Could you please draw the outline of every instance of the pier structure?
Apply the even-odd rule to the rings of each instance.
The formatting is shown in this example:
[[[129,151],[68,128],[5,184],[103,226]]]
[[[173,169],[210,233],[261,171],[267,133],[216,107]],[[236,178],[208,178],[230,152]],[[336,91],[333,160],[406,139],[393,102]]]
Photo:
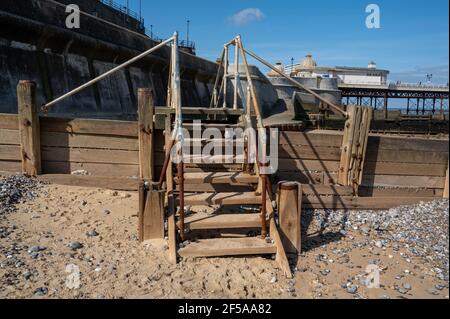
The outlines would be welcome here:
[[[377,110],[389,111],[389,99],[403,99],[407,101],[406,108],[401,112],[409,115],[449,114],[449,85],[417,84],[404,84],[400,83],[394,84],[377,85],[363,84],[352,84],[340,83],[338,86],[342,93],[342,105],[361,105],[370,106]]]

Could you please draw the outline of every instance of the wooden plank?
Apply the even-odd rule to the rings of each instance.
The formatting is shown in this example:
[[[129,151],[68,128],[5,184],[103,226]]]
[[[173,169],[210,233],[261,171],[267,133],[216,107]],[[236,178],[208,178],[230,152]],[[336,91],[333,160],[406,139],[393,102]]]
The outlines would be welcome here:
[[[237,256],[270,254],[276,254],[277,249],[274,245],[266,243],[263,239],[252,237],[247,238],[223,238],[201,239],[191,243],[187,246],[179,250],[180,257],[189,258],[214,257]]]
[[[351,187],[347,186],[333,185],[322,185],[306,184],[302,184],[302,190],[303,194],[312,195],[332,195],[347,196],[351,196],[353,195],[353,191]]]
[[[226,115],[239,116],[243,114],[243,110],[237,110],[230,108],[222,109],[224,108],[214,108],[194,107],[183,107],[182,110],[183,115]],[[155,114],[165,114],[163,115],[171,114],[175,114],[175,109],[173,108],[162,106],[155,106]]]
[[[436,188],[444,189],[444,178],[440,177],[420,176],[405,176],[383,175],[365,175],[362,182],[361,186],[383,186],[410,187]]]
[[[221,229],[251,228],[261,228],[261,220],[259,214],[245,214],[241,213],[223,214],[216,214],[210,215],[203,213],[195,213],[194,215],[190,216],[185,219],[185,225],[187,229],[194,230]]]
[[[139,129],[138,133],[139,137],[139,153],[140,173],[140,177],[143,179],[154,180],[154,175],[153,166],[154,162],[153,157],[153,122],[154,108],[153,95],[150,89],[138,89],[138,125]]]
[[[448,139],[444,140],[443,139],[417,138],[405,136],[403,137],[379,136],[371,135],[369,138],[369,149],[373,151],[374,150],[404,150],[409,151],[442,152],[449,152],[449,143]]]
[[[46,161],[67,162],[94,163],[123,164],[132,164],[139,165],[139,155],[138,151],[112,150],[91,149],[71,148],[42,147],[42,159]]]
[[[445,176],[446,169],[446,165],[442,164],[415,163],[405,163],[383,162],[365,162],[364,175],[389,175],[406,176],[410,175],[419,176]]]
[[[318,146],[312,147],[307,146],[291,145],[280,145],[278,149],[278,154],[279,158],[284,159],[295,159],[310,160],[333,161],[339,161],[341,154],[340,148],[332,147],[322,147]]]
[[[289,172],[290,171],[319,171],[338,172],[339,168],[339,161],[326,161],[295,159],[279,159],[278,164],[279,171]]]
[[[18,115],[16,114],[12,114],[0,113],[0,129],[15,130],[19,130],[18,117]]]
[[[66,162],[56,162],[43,160],[42,164],[42,172],[45,174],[71,174],[76,171],[83,171],[87,172],[87,175],[96,176],[123,177],[139,177],[139,166],[131,164],[117,164],[95,163]]]
[[[280,180],[292,181],[296,181],[305,184],[312,184],[316,185],[318,184],[331,185],[335,185],[337,180],[337,173],[321,172],[317,173],[313,172],[306,172],[302,171],[294,172],[284,172],[282,171],[277,173],[277,178]]]
[[[342,144],[342,133],[334,131],[328,131],[325,133],[319,133],[318,131],[306,132],[279,132],[279,145],[300,145],[314,147],[312,146],[329,147],[335,147],[340,148]]]
[[[20,138],[19,131],[17,130],[0,129],[0,144],[9,145],[20,145]]]
[[[139,151],[139,146],[138,139],[133,137],[124,137],[114,136],[96,135],[76,134],[52,132],[41,132],[41,145],[49,147],[84,148],[102,149],[119,150],[124,150]]]
[[[254,192],[242,193],[234,192],[229,193],[225,193],[213,194],[215,193],[192,194],[185,194],[185,203],[188,205],[237,205],[241,204],[254,205],[261,204],[262,196],[256,196]]]
[[[200,172],[198,173],[185,173],[184,175],[186,184],[196,184],[207,183],[212,184],[235,183],[258,183],[258,178],[256,175],[252,175],[240,172]]]
[[[427,197],[382,197],[384,198],[376,197],[360,197],[350,198],[330,196],[321,198],[315,196],[309,197],[303,196],[303,209],[332,209],[355,210],[365,209],[370,210],[384,210],[404,205],[410,205],[417,204],[421,202],[428,202],[433,200],[433,198]]]
[[[414,187],[405,188],[391,187],[382,187],[378,188],[368,187],[360,187],[358,195],[362,197],[425,197],[438,198],[443,196],[443,190],[441,189],[426,188]]]
[[[297,254],[301,254],[301,215],[302,207],[301,209],[302,199],[302,184],[290,182],[279,183],[279,195],[278,200],[280,236],[285,250],[288,253]]]
[[[17,161],[21,161],[22,158],[21,153],[21,147],[18,145],[0,145],[0,160]]]
[[[42,132],[63,132],[75,134],[86,134],[115,136],[138,137],[138,127],[137,122],[129,121],[106,120],[88,119],[66,119],[45,117],[41,117]]]
[[[156,239],[164,239],[164,204],[165,196],[164,191],[144,191],[145,201],[144,210],[140,212],[140,218],[139,229],[141,241]]]
[[[40,134],[39,112],[36,103],[36,83],[29,81],[20,81],[17,88],[18,107],[19,130],[21,145],[22,167],[22,172],[28,175],[33,176],[39,175],[41,171]]]
[[[21,161],[10,161],[0,160],[0,172],[12,172],[17,173],[21,172]]]
[[[409,163],[416,163],[439,164],[445,164],[448,162],[449,154],[445,152],[429,152],[415,151],[393,150],[384,150],[376,152],[369,150],[367,151],[366,160],[368,162],[386,162]]]
[[[273,215],[270,221],[270,234],[272,238],[275,243],[276,249],[276,255],[275,259],[278,264],[280,268],[284,273],[286,277],[290,279],[291,278],[293,277],[287,257],[283,245],[282,241],[279,234],[277,226],[274,220]]]
[[[42,181],[55,184],[73,186],[84,187],[88,187],[113,190],[132,191],[137,191],[139,184],[139,179],[132,179],[108,177],[79,176],[74,175],[58,174],[46,174],[38,176],[38,179]]]

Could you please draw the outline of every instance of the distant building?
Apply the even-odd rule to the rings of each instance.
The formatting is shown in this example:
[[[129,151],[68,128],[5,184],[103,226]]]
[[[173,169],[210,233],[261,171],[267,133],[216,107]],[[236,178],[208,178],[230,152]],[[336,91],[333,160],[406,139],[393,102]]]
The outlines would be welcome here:
[[[369,63],[367,68],[359,67],[353,67],[339,66],[333,67],[319,66],[309,53],[301,63],[285,68],[285,73],[295,77],[310,78],[338,78],[339,83],[350,84],[379,85],[386,85],[388,74],[391,73],[387,70],[378,69],[376,63],[372,61]]]

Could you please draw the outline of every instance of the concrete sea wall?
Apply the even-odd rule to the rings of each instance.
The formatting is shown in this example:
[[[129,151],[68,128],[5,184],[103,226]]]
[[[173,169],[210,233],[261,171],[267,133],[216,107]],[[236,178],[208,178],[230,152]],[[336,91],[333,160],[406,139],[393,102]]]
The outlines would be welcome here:
[[[94,18],[81,15],[81,29],[67,29],[65,25],[66,13],[62,5],[50,0],[1,0],[0,5],[0,113],[17,113],[16,87],[19,80],[34,80],[37,84],[37,95],[38,103],[43,104],[82,84],[150,48],[157,43],[141,34],[128,31],[120,27],[114,27]],[[136,94],[138,87],[153,87],[157,105],[165,105],[166,99],[169,68],[170,48],[165,47],[130,67],[110,77],[51,108],[51,114],[84,117],[115,118],[136,118]],[[199,107],[209,104],[214,78],[217,71],[217,64],[186,53],[181,53],[180,58],[182,78],[181,84],[183,106]]]

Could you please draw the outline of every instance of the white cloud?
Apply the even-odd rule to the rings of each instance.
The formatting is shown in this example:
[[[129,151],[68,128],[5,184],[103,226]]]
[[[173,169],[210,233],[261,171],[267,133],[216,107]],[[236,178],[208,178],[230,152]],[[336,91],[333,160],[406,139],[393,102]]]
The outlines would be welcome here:
[[[240,11],[231,17],[230,16],[230,21],[235,25],[239,26],[247,24],[255,21],[259,21],[263,19],[264,17],[264,13],[258,8],[248,8]]]

